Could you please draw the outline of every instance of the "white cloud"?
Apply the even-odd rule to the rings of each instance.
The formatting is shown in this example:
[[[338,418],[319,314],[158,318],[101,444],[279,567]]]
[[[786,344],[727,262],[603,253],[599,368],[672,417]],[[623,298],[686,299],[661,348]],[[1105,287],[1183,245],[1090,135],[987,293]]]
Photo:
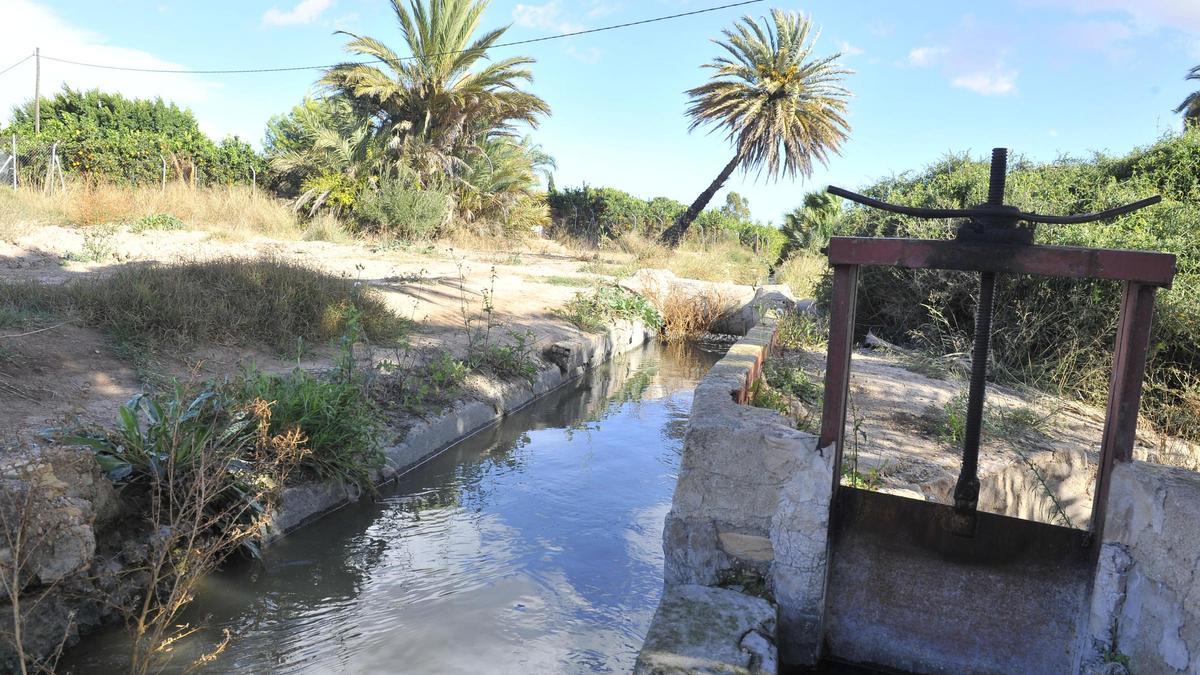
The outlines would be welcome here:
[[[284,11],[274,7],[267,10],[261,18],[264,25],[279,26],[309,24],[316,20],[319,16],[333,5],[335,0],[302,0],[290,10]]]
[[[584,25],[565,19],[562,15],[559,0],[550,0],[540,4],[516,4],[512,13],[514,23],[520,27],[541,29],[554,34],[562,34],[576,32],[587,29]],[[602,52],[594,47],[578,48],[569,43],[565,47],[566,55],[592,65],[600,60]],[[610,10],[611,6],[599,5],[596,9]]]
[[[132,97],[147,98],[158,97],[188,106],[208,100],[222,86],[197,75],[114,71],[75,65],[54,61],[51,57],[87,63],[157,69],[187,69],[183,65],[166,60],[141,50],[110,45],[104,36],[73,26],[50,10],[30,0],[0,0],[0,15],[4,16],[8,25],[19,26],[20,30],[11,30],[0,44],[0,64],[8,65],[32,53],[36,45],[42,48],[41,90],[43,96],[52,96],[66,84],[76,89],[100,89]],[[13,107],[33,97],[33,61],[29,62],[6,74],[0,90],[0,117],[5,117]],[[205,131],[218,131],[202,121]]]
[[[947,54],[949,50],[944,47],[917,47],[910,50],[907,60],[910,65],[922,67],[934,64]]]
[[[1030,0],[1033,4],[1066,8],[1082,15],[1101,13],[1109,13],[1125,15],[1146,30],[1168,27],[1195,34],[1200,34],[1200,3],[1195,0]]]
[[[1001,68],[997,68],[989,71],[981,71],[963,74],[955,77],[951,80],[951,84],[956,87],[967,89],[982,95],[1006,95],[1015,93],[1017,72]]]
[[[582,25],[563,19],[558,0],[550,0],[540,4],[517,4],[514,8],[512,14],[514,22],[518,27],[549,29],[558,33],[568,33],[585,29]]]
[[[845,56],[855,56],[863,54],[864,50],[846,41],[841,41],[839,44],[839,51]]]

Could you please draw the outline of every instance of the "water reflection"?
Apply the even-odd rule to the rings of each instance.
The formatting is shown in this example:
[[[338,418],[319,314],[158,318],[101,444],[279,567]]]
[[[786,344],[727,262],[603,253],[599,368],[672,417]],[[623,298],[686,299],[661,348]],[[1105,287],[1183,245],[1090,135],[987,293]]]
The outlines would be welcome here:
[[[649,347],[600,369],[576,387],[551,396],[511,416],[503,426],[486,430],[406,475],[376,501],[352,506],[298,533],[268,551],[263,563],[229,570],[206,581],[189,621],[204,620],[212,627],[181,649],[200,654],[225,627],[237,636],[212,671],[281,672],[618,672],[630,669],[661,590],[661,529],[669,504],[694,385],[718,357],[691,349]],[[91,639],[70,655],[75,672],[118,670],[125,647],[111,634]]]

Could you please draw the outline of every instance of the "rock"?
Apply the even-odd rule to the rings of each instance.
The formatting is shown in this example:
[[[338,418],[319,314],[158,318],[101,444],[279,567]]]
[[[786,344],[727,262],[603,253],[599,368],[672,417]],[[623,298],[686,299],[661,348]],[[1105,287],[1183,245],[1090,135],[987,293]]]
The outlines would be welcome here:
[[[776,611],[773,605],[765,600],[726,589],[694,585],[678,585],[667,589],[652,622],[634,670],[639,675],[673,675],[711,673],[759,674],[777,672],[777,652],[774,644],[776,628]]]

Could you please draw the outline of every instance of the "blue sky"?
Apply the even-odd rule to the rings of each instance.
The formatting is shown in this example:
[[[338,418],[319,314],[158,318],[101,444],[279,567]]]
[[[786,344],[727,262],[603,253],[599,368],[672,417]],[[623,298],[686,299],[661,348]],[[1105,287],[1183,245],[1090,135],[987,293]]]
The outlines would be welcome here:
[[[715,176],[733,152],[721,135],[687,132],[684,90],[704,80],[700,66],[718,53],[709,40],[744,13],[765,14],[771,6],[807,12],[822,29],[818,52],[842,51],[855,74],[850,78],[852,137],[842,153],[808,179],[765,182],[737,174],[726,187],[746,195],[756,218],[776,222],[809,191],[831,183],[852,187],[929,163],[949,151],[983,154],[997,144],[1038,160],[1099,150],[1118,152],[1149,143],[1180,124],[1172,110],[1190,90],[1182,75],[1200,60],[1200,0],[1013,0],[1009,2],[780,0],[639,27],[501,50],[536,57],[534,91],[550,102],[554,112],[533,135],[558,160],[557,184],[611,185],[645,197],[663,195],[689,203]],[[41,47],[43,55],[104,64],[191,69],[266,67],[332,63],[343,59],[341,29],[368,34],[399,46],[399,35],[386,0],[267,0],[188,2],[157,0],[0,0],[0,69]],[[317,71],[254,75],[171,75],[110,72],[43,60],[43,91],[55,91],[62,83],[172,99],[191,108],[211,135],[235,134],[258,143],[267,117],[286,110],[309,91]],[[485,26],[513,24],[506,39],[524,39],[725,4],[720,0],[493,0],[485,16]],[[0,120],[33,90],[33,68],[32,61],[0,77]]]

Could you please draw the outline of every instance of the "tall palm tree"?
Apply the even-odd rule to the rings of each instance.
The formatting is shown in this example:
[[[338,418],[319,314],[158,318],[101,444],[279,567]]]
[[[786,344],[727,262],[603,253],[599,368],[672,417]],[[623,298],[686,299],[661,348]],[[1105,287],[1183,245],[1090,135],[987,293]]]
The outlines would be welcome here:
[[[840,200],[826,192],[810,192],[805,195],[802,206],[785,215],[781,230],[786,240],[776,264],[781,264],[798,251],[819,249],[827,244],[842,214]]]
[[[1188,95],[1180,105],[1175,109],[1174,113],[1183,113],[1185,125],[1193,124],[1200,125],[1200,89]],[[1200,64],[1190,69],[1184,80],[1200,80]]]
[[[406,8],[401,0],[390,0],[410,57],[402,57],[378,39],[342,32],[351,39],[345,47],[348,53],[373,59],[378,63],[342,63],[327,70],[319,82],[344,97],[373,120],[378,134],[387,139],[385,146],[397,160],[412,159],[419,173],[440,172],[460,165],[467,152],[482,150],[483,141],[498,134],[514,133],[518,122],[536,126],[539,116],[549,113],[548,103],[520,87],[532,81],[531,58],[518,56],[489,62],[487,52],[505,32],[506,28],[492,29],[474,38],[488,0],[409,0]]]
[[[710,185],[662,236],[664,243],[676,246],[697,216],[738,167],[748,172],[754,169],[771,180],[784,176],[811,176],[814,159],[825,164],[830,154],[838,152],[850,129],[845,114],[849,93],[841,84],[850,71],[839,65],[840,53],[818,58],[813,55],[816,34],[808,17],[776,9],[760,23],[748,16],[723,32],[724,38],[713,41],[729,53],[705,65],[714,72],[709,82],[686,92],[692,100],[687,113],[691,120],[690,131],[707,124],[727,132],[727,137],[735,146],[734,156]]]

